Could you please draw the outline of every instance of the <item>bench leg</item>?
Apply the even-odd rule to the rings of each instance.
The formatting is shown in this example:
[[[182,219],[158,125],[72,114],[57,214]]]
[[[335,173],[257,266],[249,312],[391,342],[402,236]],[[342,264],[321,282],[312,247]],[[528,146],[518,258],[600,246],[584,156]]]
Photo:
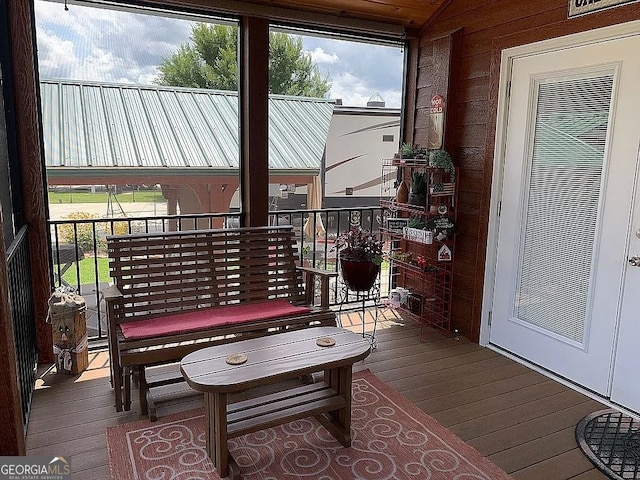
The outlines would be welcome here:
[[[153,422],[157,421],[157,411],[154,399],[151,391],[149,387],[147,385],[147,396],[146,394],[147,407],[148,415],[151,422]]]
[[[122,389],[123,373],[117,357],[112,354],[110,360],[111,367],[110,370],[111,378],[111,382],[113,387],[115,402],[115,407],[117,412],[121,412],[123,410]]]
[[[114,369],[113,372],[113,387],[115,402],[115,407],[117,412],[121,412],[123,410],[122,393],[122,372]]]
[[[148,407],[147,398],[148,388],[146,380],[146,374],[145,367],[146,366],[142,365],[137,368],[137,372],[139,397],[139,401],[141,414],[146,416],[148,413]]]
[[[205,422],[207,431],[206,434],[206,444],[207,452],[217,470],[218,474],[221,478],[228,476],[229,470],[229,458],[227,442],[227,395],[224,393],[205,393]]]
[[[123,370],[123,392],[124,396],[123,405],[125,411],[130,411],[131,407],[131,367],[125,367],[121,370]]]
[[[121,412],[123,408],[122,401],[122,380],[123,374],[122,367],[120,363],[119,351],[117,343],[115,322],[112,321],[114,314],[114,307],[113,302],[107,301],[107,323],[108,321],[107,337],[109,354],[110,376],[111,385],[114,391],[115,401],[115,407],[117,412]]]

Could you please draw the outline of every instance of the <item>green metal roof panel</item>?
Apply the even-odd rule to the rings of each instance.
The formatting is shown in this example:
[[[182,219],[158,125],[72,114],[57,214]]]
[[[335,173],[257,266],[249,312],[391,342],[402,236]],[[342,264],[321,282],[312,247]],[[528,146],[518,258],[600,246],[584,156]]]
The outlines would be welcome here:
[[[42,82],[41,93],[46,164],[51,170],[57,167],[110,168],[165,167],[179,169],[192,167],[226,171],[239,168],[238,96],[236,92],[181,88],[46,80]],[[320,168],[334,106],[330,100],[272,95],[269,100],[269,167],[275,170],[316,171]]]

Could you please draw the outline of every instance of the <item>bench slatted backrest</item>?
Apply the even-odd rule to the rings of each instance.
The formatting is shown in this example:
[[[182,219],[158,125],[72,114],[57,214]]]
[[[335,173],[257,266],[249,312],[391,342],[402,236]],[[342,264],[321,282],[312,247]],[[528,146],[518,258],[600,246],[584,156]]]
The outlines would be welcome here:
[[[114,309],[116,323],[160,316],[171,313],[232,304],[258,302],[276,298],[284,298],[295,304],[304,304],[304,288],[301,275],[296,268],[295,236],[291,226],[204,230],[107,236],[110,275],[123,296]]]

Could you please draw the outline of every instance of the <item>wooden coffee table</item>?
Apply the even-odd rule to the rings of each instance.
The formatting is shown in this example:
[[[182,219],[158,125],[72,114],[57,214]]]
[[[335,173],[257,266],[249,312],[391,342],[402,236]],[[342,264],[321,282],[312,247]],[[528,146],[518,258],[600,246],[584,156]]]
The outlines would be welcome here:
[[[370,352],[370,342],[355,333],[337,327],[316,327],[205,348],[185,356],[181,363],[181,371],[187,382],[193,389],[204,392],[207,452],[222,478],[236,471],[236,467],[229,455],[227,444],[228,439],[311,416],[316,417],[343,446],[350,447],[352,367],[354,363],[367,357]],[[311,374],[324,370],[324,381],[285,390],[239,402],[228,404],[228,394]],[[246,354],[246,362],[236,365],[227,364],[227,359],[236,354]],[[316,340],[327,337],[336,341],[334,346],[320,346]]]

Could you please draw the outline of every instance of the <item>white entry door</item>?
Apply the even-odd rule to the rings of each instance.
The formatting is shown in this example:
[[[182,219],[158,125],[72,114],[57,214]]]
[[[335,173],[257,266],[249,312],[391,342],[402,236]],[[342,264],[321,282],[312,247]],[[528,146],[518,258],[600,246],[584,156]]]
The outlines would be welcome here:
[[[505,150],[505,156],[490,339],[492,343],[640,413],[640,384],[634,371],[640,358],[640,267],[629,267],[628,257],[640,253],[640,239],[635,234],[640,227],[640,199],[633,215],[634,194],[637,187],[638,153],[640,132],[640,35],[513,59]]]

